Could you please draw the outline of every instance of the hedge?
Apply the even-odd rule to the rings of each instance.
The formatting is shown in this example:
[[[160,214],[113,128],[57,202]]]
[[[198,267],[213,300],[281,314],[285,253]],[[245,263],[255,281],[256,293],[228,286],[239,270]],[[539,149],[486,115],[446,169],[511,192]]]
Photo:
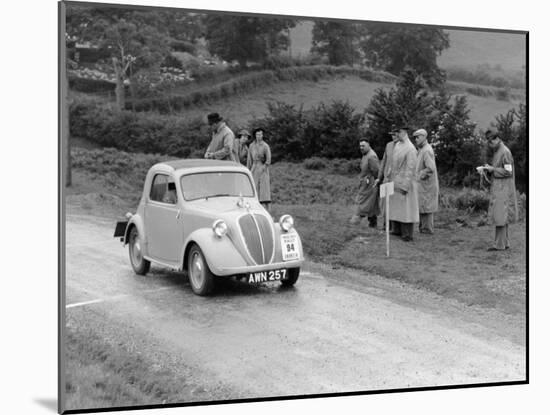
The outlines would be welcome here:
[[[120,111],[87,103],[76,103],[70,106],[69,122],[71,135],[82,138],[106,147],[112,147],[125,151],[173,155],[179,157],[201,157],[210,139],[208,129],[202,119],[186,120],[178,117],[164,116],[156,114],[136,114],[129,111]]]
[[[318,65],[291,67],[273,70],[266,70],[243,74],[211,86],[207,86],[197,91],[135,100],[133,107],[137,111],[150,111],[154,110],[164,114],[201,104],[208,103],[235,95],[249,92],[264,86],[283,81],[291,82],[302,80],[316,81],[337,76],[348,76],[353,75],[370,82],[391,83],[396,79],[393,75],[383,72],[342,66]],[[126,104],[127,109],[133,108],[130,100]]]

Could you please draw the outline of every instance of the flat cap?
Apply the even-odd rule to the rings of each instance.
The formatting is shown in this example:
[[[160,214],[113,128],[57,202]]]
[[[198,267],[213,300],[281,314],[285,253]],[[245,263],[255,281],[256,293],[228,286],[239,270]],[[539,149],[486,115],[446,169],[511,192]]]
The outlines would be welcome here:
[[[413,137],[420,135],[425,136],[427,136],[427,132],[426,130],[421,128],[421,129],[416,130],[413,134]]]

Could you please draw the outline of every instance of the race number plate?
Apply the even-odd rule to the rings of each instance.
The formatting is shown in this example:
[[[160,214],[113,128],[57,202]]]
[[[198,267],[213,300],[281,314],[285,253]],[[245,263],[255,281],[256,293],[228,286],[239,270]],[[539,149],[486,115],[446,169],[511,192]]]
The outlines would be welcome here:
[[[265,282],[285,280],[287,277],[287,269],[277,269],[279,270],[274,270],[254,272],[248,274],[247,281],[249,284],[253,284]]]
[[[293,233],[291,234],[285,234],[281,235],[282,257],[283,261],[295,260],[299,259],[298,243],[297,234]]]

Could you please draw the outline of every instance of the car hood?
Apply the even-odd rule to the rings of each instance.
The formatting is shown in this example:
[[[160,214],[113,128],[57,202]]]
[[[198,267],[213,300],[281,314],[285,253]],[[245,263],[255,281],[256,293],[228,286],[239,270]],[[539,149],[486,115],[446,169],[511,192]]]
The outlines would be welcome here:
[[[240,216],[248,211],[252,213],[261,213],[265,214],[265,210],[256,199],[246,198],[241,199],[244,203],[249,205],[248,209],[244,207],[238,207],[239,197],[214,197],[216,198],[204,199],[193,201],[188,204],[189,209],[199,212],[203,215],[206,214],[211,215],[213,219],[218,218],[231,218]]]

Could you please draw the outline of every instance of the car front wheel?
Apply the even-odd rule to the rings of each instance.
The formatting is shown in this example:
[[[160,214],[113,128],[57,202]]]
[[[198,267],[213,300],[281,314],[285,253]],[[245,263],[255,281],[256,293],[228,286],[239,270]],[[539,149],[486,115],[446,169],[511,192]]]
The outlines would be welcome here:
[[[298,279],[300,271],[300,270],[299,266],[298,268],[294,268],[288,269],[288,278],[284,280],[281,280],[281,284],[286,287],[289,287],[294,285]]]
[[[202,252],[198,245],[194,244],[191,248],[188,255],[188,271],[189,281],[192,289],[195,294],[202,296],[210,294],[214,287],[214,281],[215,277],[210,270]]]
[[[135,273],[139,275],[145,275],[149,271],[150,267],[150,261],[146,260],[143,256],[142,248],[137,228],[135,226],[130,230],[129,243],[129,256],[132,267]]]

